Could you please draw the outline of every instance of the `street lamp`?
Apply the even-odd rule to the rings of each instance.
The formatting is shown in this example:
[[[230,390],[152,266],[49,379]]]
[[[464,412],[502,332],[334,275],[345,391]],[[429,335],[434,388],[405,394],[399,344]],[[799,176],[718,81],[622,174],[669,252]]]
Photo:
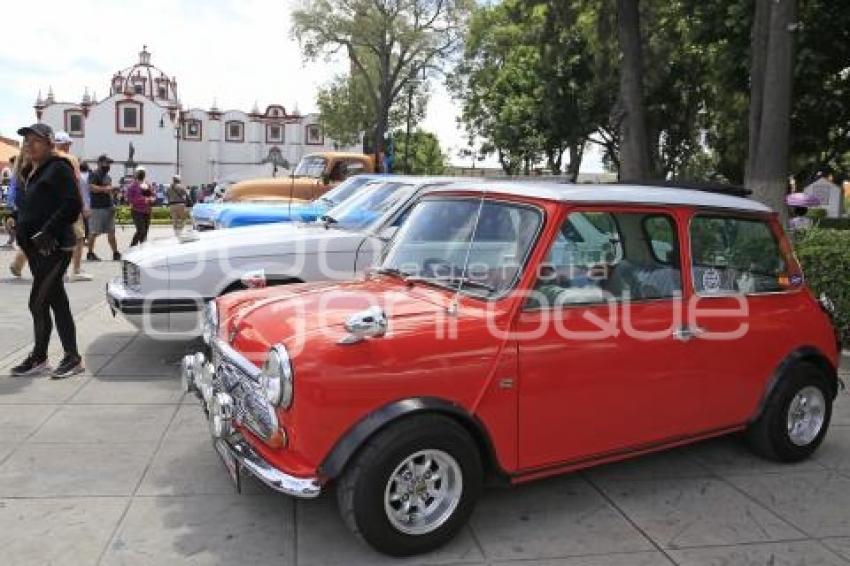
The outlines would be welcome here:
[[[176,175],[180,175],[180,143],[182,131],[185,120],[183,111],[178,109],[176,119],[175,118],[173,127],[176,140]],[[159,125],[160,129],[165,127],[164,117],[168,113],[171,120],[171,114],[167,112],[163,112],[160,118]]]

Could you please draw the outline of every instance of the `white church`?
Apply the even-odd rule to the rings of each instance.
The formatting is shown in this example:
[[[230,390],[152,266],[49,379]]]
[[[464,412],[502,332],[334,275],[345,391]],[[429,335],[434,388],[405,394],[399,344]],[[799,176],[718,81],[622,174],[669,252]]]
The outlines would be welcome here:
[[[160,183],[171,181],[172,175],[179,172],[185,185],[219,182],[232,182],[244,179],[273,176],[276,162],[278,174],[284,174],[286,161],[293,169],[303,155],[320,151],[360,151],[360,147],[340,147],[331,140],[325,138],[317,114],[288,113],[282,105],[272,103],[262,111],[256,105],[250,112],[218,109],[215,104],[209,109],[184,109],[179,98],[176,79],[151,64],[151,55],[145,46],[140,53],[138,63],[115,73],[111,79],[108,96],[101,100],[85,91],[79,102],[57,102],[51,87],[44,99],[40,92],[34,106],[38,120],[48,124],[55,130],[66,130],[73,139],[72,152],[82,160],[93,161],[102,153],[113,158],[113,178],[130,173],[135,166],[144,165],[149,180]]]

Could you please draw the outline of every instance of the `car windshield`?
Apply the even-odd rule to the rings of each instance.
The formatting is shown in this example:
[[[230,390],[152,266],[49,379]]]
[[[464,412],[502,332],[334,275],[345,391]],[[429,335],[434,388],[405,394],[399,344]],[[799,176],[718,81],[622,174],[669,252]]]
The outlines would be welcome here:
[[[408,198],[415,190],[414,185],[380,181],[366,185],[363,191],[330,210],[323,219],[327,225],[350,230],[367,230],[389,211]]]
[[[317,199],[318,202],[324,203],[332,207],[338,205],[352,196],[362,187],[370,181],[370,177],[360,176],[354,176],[344,181]]]
[[[300,176],[313,177],[317,178],[321,176],[325,170],[327,160],[325,158],[317,156],[309,156],[302,158],[294,172],[294,176]]]
[[[518,204],[477,199],[425,199],[416,205],[394,239],[384,259],[382,270],[412,279],[419,279],[479,296],[494,297],[503,294],[515,284],[542,221],[540,210]]]

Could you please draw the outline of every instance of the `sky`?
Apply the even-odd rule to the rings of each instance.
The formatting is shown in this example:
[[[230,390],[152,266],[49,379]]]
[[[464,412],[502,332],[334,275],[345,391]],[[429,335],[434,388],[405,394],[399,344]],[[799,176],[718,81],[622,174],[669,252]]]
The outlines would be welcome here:
[[[290,13],[297,0],[147,0],[143,2],[124,0],[42,0],[4,4],[4,37],[0,44],[0,135],[14,138],[17,128],[36,121],[32,107],[40,89],[43,96],[51,86],[57,101],[79,101],[86,87],[101,99],[107,95],[112,73],[136,63],[143,44],[152,53],[150,62],[178,80],[178,92],[185,107],[209,108],[216,101],[218,108],[249,111],[256,101],[260,108],[278,102],[291,112],[297,108],[302,114],[316,110],[315,95],[318,88],[347,68],[341,60],[304,62],[297,42],[290,35]],[[435,83],[423,128],[436,134],[452,163],[463,164],[456,154],[466,143],[457,123],[458,107],[441,84]],[[483,165],[496,166],[495,159],[487,159]]]

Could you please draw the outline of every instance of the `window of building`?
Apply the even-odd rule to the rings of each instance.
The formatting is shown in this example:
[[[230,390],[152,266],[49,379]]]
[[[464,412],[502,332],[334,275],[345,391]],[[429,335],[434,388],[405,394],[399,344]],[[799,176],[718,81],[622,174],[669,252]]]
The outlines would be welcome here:
[[[157,95],[159,99],[167,99],[167,87],[161,84],[158,87]]]
[[[123,101],[116,104],[116,130],[118,133],[131,134],[139,134],[143,132],[142,121],[143,104],[132,101]]]
[[[305,130],[306,144],[309,145],[324,145],[324,141],[323,132],[320,124],[311,124],[306,126]]]
[[[284,139],[284,133],[283,126],[275,124],[276,125],[268,125],[266,131],[266,143],[283,143]]]
[[[72,110],[65,110],[65,120],[64,129],[73,137],[84,137],[84,117],[82,111]]]
[[[786,264],[777,241],[768,224],[762,220],[714,216],[697,216],[691,222],[690,231],[693,281],[696,292],[702,295],[747,294],[784,291],[791,287]]]
[[[231,142],[244,142],[244,123],[240,121],[227,121],[225,127],[226,141]]]
[[[663,299],[680,296],[682,291],[678,241],[673,217],[657,213],[631,213],[596,211],[572,212],[564,222],[548,255],[540,266],[534,292],[526,305],[530,308],[546,308],[582,304],[595,304],[617,301]]]
[[[184,139],[191,140],[198,140],[198,141],[202,139],[202,124],[200,120],[194,119],[189,119],[184,124]]]
[[[133,92],[136,94],[143,94],[144,92],[144,84],[142,83],[138,83],[138,82],[133,84]]]

